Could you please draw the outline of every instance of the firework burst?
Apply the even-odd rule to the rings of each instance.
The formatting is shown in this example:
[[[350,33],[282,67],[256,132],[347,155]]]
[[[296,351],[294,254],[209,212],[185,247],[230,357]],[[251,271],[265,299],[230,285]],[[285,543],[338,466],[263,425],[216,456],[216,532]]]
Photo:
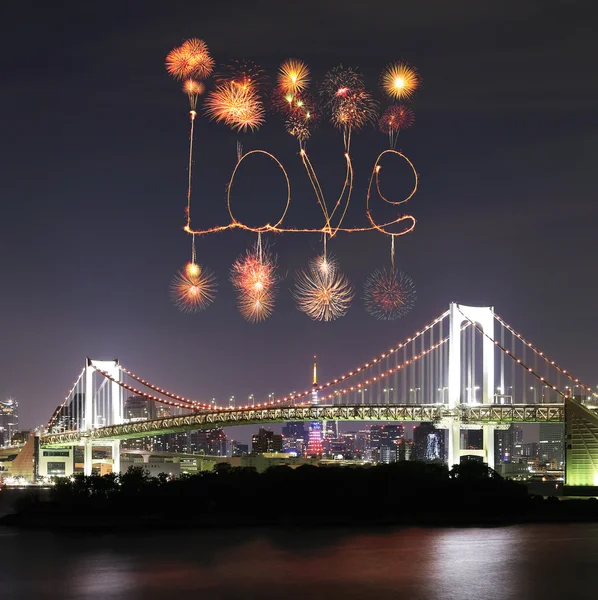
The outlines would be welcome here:
[[[314,321],[330,321],[342,317],[347,311],[354,296],[354,288],[346,276],[339,271],[337,261],[321,256],[309,262],[308,268],[298,273],[293,294],[299,310],[307,314]]]
[[[205,92],[205,88],[204,84],[196,80],[189,78],[184,81],[182,88],[183,92],[188,96],[190,106],[192,110],[195,110],[197,106],[198,97]]]
[[[389,136],[390,147],[395,148],[397,138],[400,131],[411,126],[415,120],[413,112],[408,108],[402,105],[394,105],[387,108],[382,115],[379,121],[379,127],[381,131]]]
[[[410,99],[420,84],[421,80],[419,75],[415,69],[401,62],[388,65],[381,75],[381,84],[382,88],[389,97],[397,99]]]
[[[241,60],[235,60],[221,68],[214,78],[217,84],[221,85],[226,83],[233,82],[243,88],[251,88],[262,93],[268,87],[269,79],[264,70],[258,65],[252,61],[243,59]]]
[[[258,322],[266,319],[273,313],[279,279],[277,272],[277,261],[276,256],[272,254],[258,242],[255,247],[249,249],[235,261],[231,269],[231,279],[233,286],[237,293],[238,307],[240,312],[245,319],[251,322]]]
[[[367,90],[363,89],[350,90],[333,105],[331,116],[331,123],[341,130],[357,130],[361,128],[369,122],[375,122],[378,112],[378,104]]]
[[[345,98],[350,91],[356,91],[365,87],[362,76],[356,71],[350,68],[345,68],[342,64],[327,72],[320,87],[320,93],[323,102],[327,107],[332,108],[340,99]]]
[[[223,122],[234,130],[245,132],[249,129],[253,131],[258,129],[264,122],[265,118],[264,108],[257,92],[253,88],[239,86],[234,82],[230,81],[219,85],[209,94],[205,102],[205,109],[210,119]]]
[[[416,300],[416,291],[414,283],[410,276],[395,269],[384,269],[376,271],[369,276],[364,286],[364,300],[366,311],[379,320],[394,320],[404,316],[413,308]]]
[[[194,263],[189,263],[184,270],[178,272],[173,279],[171,285],[171,293],[172,301],[180,311],[188,313],[193,313],[201,311],[208,307],[214,300],[217,287],[215,277],[208,269]]]
[[[289,59],[280,65],[278,75],[278,84],[279,88],[284,94],[289,93],[294,95],[305,90],[309,84],[310,78],[310,73],[309,69],[305,63],[299,60],[293,59]]]
[[[193,38],[186,41],[180,46],[175,48],[167,55],[165,63],[166,69],[169,74],[178,79],[183,79],[191,77],[198,79],[204,79],[208,77],[214,68],[214,61],[210,54],[206,43],[197,38]]]

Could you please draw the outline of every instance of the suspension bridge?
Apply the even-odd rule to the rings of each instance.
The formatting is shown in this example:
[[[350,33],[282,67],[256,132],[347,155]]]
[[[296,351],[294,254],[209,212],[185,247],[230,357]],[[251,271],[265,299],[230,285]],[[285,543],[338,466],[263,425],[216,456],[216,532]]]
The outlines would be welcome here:
[[[507,428],[514,423],[566,423],[567,483],[574,485],[598,486],[598,423],[593,404],[598,395],[528,341],[489,307],[474,307],[452,303],[447,310],[404,341],[334,379],[282,397],[238,407],[220,406],[180,396],[149,382],[126,368],[117,360],[88,360],[65,399],[56,409],[39,441],[41,448],[84,446],[84,472],[91,474],[93,446],[112,447],[113,471],[120,471],[120,440],[219,427],[299,421],[367,421],[431,422],[438,428],[447,430],[447,460],[449,465],[459,462],[461,455],[477,455],[490,466],[494,467],[494,430]],[[462,449],[461,432],[468,429],[482,429],[483,449]],[[124,414],[125,400],[132,396],[144,398],[150,408],[142,417]]]

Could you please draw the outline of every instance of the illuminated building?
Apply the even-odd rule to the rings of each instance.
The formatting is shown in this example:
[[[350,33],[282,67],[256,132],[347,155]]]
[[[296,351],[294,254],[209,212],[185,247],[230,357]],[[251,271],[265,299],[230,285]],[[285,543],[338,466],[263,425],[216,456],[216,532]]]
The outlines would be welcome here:
[[[426,461],[431,461],[444,460],[444,431],[436,429],[432,423],[422,423],[413,430],[413,438],[414,442],[412,455],[415,460]]]
[[[539,455],[540,463],[557,469],[561,468],[564,462],[564,428],[563,424],[557,423],[540,423],[539,430]]]
[[[513,458],[514,432],[513,427],[510,427],[505,430],[495,430],[495,464],[506,462],[512,462]]]
[[[11,444],[13,435],[18,429],[18,402],[11,398],[0,402],[0,446],[7,446]]]
[[[410,460],[413,452],[413,443],[403,439],[396,441],[396,461],[403,461]]]
[[[282,436],[264,428],[260,428],[258,433],[252,435],[252,454],[277,453],[281,453],[283,449],[282,444]]]
[[[306,454],[309,457],[322,455],[324,451],[322,441],[322,423],[319,421],[315,421],[310,424]],[[318,403],[317,376],[317,366],[316,357],[314,357],[313,370],[312,405],[317,407]]]
[[[233,440],[231,443],[231,457],[238,457],[247,456],[249,453],[249,448],[247,444],[243,444]]]
[[[305,429],[305,424],[302,422],[289,422],[282,428],[283,442],[283,450],[290,452],[294,452],[298,455],[302,455],[306,444],[306,439],[307,435]]]

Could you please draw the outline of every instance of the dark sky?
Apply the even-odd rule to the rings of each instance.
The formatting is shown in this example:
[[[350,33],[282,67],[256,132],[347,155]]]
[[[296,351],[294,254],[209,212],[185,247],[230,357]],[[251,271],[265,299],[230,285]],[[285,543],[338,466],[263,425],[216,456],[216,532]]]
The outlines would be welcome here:
[[[595,165],[598,158],[598,92],[596,27],[590,1],[521,0],[517,3],[431,0],[412,1],[224,2],[139,2],[45,3],[38,0],[4,6],[1,45],[0,270],[2,312],[0,316],[0,397],[12,395],[20,401],[23,427],[45,422],[69,388],[86,357],[119,357],[125,366],[167,389],[199,399],[282,393],[307,385],[312,354],[319,354],[323,378],[344,372],[418,329],[454,301],[493,306],[513,326],[589,384],[596,385],[597,218]],[[295,309],[289,292],[293,272],[320,248],[317,236],[279,236],[274,242],[282,269],[288,271],[273,318],[259,326],[245,323],[237,313],[227,274],[232,261],[256,237],[236,231],[205,238],[198,245],[200,261],[214,268],[221,281],[217,301],[207,312],[191,316],[178,313],[169,302],[168,286],[173,273],[188,260],[189,238],[183,233],[188,119],[185,98],[162,67],[166,53],[191,35],[206,40],[218,64],[233,58],[253,58],[273,73],[283,59],[296,56],[309,62],[316,80],[337,63],[360,67],[373,90],[386,63],[405,58],[419,69],[424,82],[413,104],[417,124],[402,135],[399,145],[417,165],[422,187],[408,208],[418,219],[417,229],[397,243],[397,263],[417,281],[419,302],[408,318],[390,324],[374,320],[365,313],[358,296],[346,317],[333,323],[313,323]],[[225,221],[224,189],[235,160],[237,135],[202,118],[199,122],[194,215],[209,225]],[[318,214],[294,142],[274,115],[257,134],[241,136],[244,147],[273,150],[290,170],[295,204],[289,218],[317,220]],[[388,238],[373,234],[339,235],[330,246],[359,289],[368,273],[388,262]],[[257,219],[277,211],[281,183],[269,165],[255,161],[238,198],[245,215]],[[339,191],[343,175],[342,138],[325,123],[309,143],[310,154],[329,197]],[[374,158],[385,146],[384,136],[370,128],[354,138],[355,193],[349,221],[360,223],[367,180]],[[408,182],[397,177],[394,190],[408,189]]]

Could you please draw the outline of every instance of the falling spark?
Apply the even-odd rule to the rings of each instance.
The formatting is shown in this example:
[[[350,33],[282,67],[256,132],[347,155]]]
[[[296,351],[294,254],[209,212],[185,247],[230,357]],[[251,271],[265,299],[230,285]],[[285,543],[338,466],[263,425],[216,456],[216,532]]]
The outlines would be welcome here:
[[[184,270],[178,272],[173,279],[171,285],[171,296],[174,303],[181,312],[192,313],[202,311],[212,303],[214,299],[217,286],[215,276],[206,268],[191,262]],[[197,267],[197,276],[189,273],[196,270],[192,268],[190,269],[191,264]]]
[[[369,276],[364,286],[364,300],[366,311],[379,320],[395,320],[407,314],[414,306],[416,299],[416,291],[414,283],[410,276],[395,269],[385,269],[376,271]]]
[[[389,97],[399,99],[410,99],[419,85],[421,80],[419,75],[415,69],[401,62],[388,65],[382,74],[381,82],[382,88]]]
[[[258,65],[252,61],[243,59],[241,60],[235,60],[221,68],[214,78],[218,85],[233,82],[237,85],[244,88],[251,88],[257,91],[263,92],[269,83],[269,79],[264,70]]]
[[[347,311],[354,296],[354,288],[346,276],[339,271],[336,261],[321,256],[309,262],[308,268],[298,273],[293,294],[299,310],[307,314],[313,321],[330,321],[342,317]]]

